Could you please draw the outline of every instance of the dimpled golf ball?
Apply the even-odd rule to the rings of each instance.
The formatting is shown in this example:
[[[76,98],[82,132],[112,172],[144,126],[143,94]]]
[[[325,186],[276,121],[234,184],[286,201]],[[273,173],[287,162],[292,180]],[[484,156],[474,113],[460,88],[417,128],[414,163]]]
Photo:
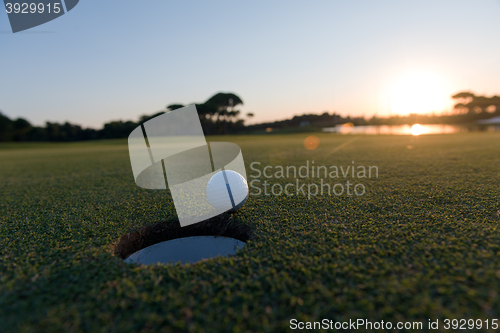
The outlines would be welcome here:
[[[235,210],[241,208],[248,198],[249,191],[246,179],[240,173],[230,170],[223,170],[212,176],[207,185],[206,190],[207,199],[211,206],[221,212],[229,210]]]

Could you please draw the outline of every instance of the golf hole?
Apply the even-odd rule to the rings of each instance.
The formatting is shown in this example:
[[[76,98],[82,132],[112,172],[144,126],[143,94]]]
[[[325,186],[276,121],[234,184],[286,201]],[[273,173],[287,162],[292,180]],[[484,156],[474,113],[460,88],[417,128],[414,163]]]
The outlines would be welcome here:
[[[174,264],[178,262],[185,263],[195,263],[202,260],[222,256],[234,255],[239,249],[243,248],[251,237],[251,228],[234,220],[227,213],[206,221],[181,228],[178,222],[170,221],[161,222],[151,226],[143,227],[134,232],[123,235],[115,246],[114,254],[129,263],[143,264],[170,263]]]

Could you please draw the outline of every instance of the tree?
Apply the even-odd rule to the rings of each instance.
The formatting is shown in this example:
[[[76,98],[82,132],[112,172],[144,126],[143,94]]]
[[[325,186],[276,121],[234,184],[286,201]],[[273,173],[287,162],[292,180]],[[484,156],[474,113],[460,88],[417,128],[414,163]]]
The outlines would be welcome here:
[[[196,107],[201,119],[212,122],[215,120],[211,119],[216,115],[218,110],[217,106],[213,104],[204,103],[202,104],[196,104]]]
[[[165,111],[160,111],[152,115],[144,115],[140,116],[139,121],[140,125],[141,124],[147,121],[160,115],[165,113]]]
[[[483,96],[477,96],[470,92],[461,92],[452,96],[453,99],[460,100],[456,105],[455,103],[454,109],[461,113],[466,113],[470,114],[479,113],[485,113],[489,108],[493,107],[497,110],[500,110],[500,96],[487,97]]]
[[[18,118],[13,122],[14,136],[14,140],[19,141],[24,141],[26,140],[26,136],[27,134],[32,128],[31,124],[26,120],[22,118]]]
[[[473,93],[467,92],[461,92],[452,96],[453,99],[468,99],[472,100],[475,96]]]
[[[13,127],[12,120],[7,117],[0,112],[0,141],[10,141],[12,136]]]
[[[217,106],[218,108],[222,110],[226,110],[229,108],[233,109],[235,106],[244,104],[243,103],[243,101],[236,95],[232,93],[222,93],[222,92],[216,94],[207,100],[205,103],[209,104],[213,104]]]
[[[228,122],[232,122],[233,117],[235,120],[241,111],[235,110],[234,109],[235,106],[244,104],[240,97],[232,93],[225,93],[221,92],[216,94],[210,98],[204,103],[208,106],[213,108],[217,117],[216,120],[217,123],[222,123],[224,135],[227,133]]]
[[[167,110],[171,111],[184,107],[184,105],[180,104],[170,104],[172,105],[168,105],[167,108],[166,106]]]

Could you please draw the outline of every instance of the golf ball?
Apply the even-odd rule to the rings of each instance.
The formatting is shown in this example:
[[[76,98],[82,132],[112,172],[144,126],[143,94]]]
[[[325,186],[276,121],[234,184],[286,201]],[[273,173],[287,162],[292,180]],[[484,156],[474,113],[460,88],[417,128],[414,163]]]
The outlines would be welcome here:
[[[206,188],[206,193],[208,201],[212,207],[222,212],[229,210],[235,210],[241,208],[248,198],[249,191],[246,179],[240,173],[230,170],[223,170],[213,175],[209,181]]]

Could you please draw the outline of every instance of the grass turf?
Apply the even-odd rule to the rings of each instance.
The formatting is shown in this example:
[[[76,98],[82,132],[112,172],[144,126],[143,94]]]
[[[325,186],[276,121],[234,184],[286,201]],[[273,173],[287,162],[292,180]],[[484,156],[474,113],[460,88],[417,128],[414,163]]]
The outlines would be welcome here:
[[[92,332],[220,331],[265,332],[288,331],[291,317],[303,321],[318,321],[324,318],[340,321],[361,318],[377,321],[423,321],[450,318],[500,318],[500,203],[500,133],[468,133],[417,137],[397,136],[345,136],[318,134],[320,145],[316,150],[305,150],[303,141],[308,134],[261,136],[210,137],[208,141],[230,141],[241,145],[249,176],[256,174],[248,166],[256,160],[264,165],[304,165],[308,160],[325,166],[374,165],[379,167],[379,178],[356,180],[367,186],[364,196],[317,196],[308,200],[303,196],[251,196],[245,206],[232,216],[232,220],[253,229],[252,239],[236,256],[211,260],[189,265],[138,266],[125,264],[113,251],[121,236],[172,218],[175,209],[166,191],[142,190],[134,184],[125,140],[60,144],[0,144],[0,323],[4,332],[59,331]],[[284,185],[297,180],[280,178],[267,181]],[[320,181],[316,179],[298,179],[303,183]]]

